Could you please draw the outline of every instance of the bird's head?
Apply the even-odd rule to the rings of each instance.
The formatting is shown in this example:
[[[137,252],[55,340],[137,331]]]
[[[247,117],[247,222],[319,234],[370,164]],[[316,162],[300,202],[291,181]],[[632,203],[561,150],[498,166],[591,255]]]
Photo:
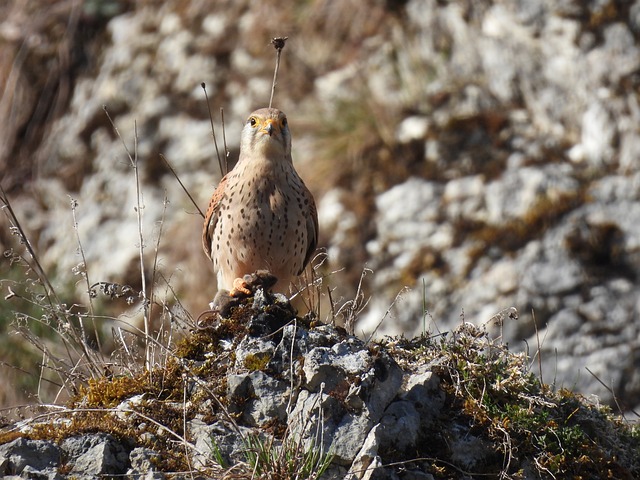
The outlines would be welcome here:
[[[282,112],[273,108],[264,108],[255,111],[249,116],[242,131],[241,142],[241,151],[247,153],[262,154],[269,158],[289,157],[291,150],[291,138],[286,115]]]

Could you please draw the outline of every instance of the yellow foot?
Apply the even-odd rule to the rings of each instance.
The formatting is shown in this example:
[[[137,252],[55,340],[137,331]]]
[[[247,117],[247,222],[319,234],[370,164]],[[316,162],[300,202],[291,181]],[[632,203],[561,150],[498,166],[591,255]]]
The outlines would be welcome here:
[[[240,294],[249,295],[253,292],[248,288],[249,284],[244,279],[240,278],[236,278],[233,282],[233,286],[229,293],[230,296],[235,297]]]

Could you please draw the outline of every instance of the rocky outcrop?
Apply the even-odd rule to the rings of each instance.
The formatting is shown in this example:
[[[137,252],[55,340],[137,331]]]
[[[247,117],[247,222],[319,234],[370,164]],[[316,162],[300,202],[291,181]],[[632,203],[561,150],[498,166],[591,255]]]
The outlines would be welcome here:
[[[69,479],[125,476],[129,478],[225,478],[420,479],[493,477],[564,478],[567,472],[592,478],[636,478],[640,472],[640,443],[630,427],[597,406],[567,391],[553,392],[529,371],[530,358],[509,352],[504,344],[490,340],[487,333],[467,322],[445,336],[387,339],[381,343],[365,342],[332,325],[317,324],[312,318],[297,318],[285,297],[258,291],[231,309],[229,319],[210,312],[201,317],[200,325],[159,362],[163,365],[134,377],[124,376],[94,380],[65,408],[58,407],[4,429],[0,442],[0,473],[9,478]]]

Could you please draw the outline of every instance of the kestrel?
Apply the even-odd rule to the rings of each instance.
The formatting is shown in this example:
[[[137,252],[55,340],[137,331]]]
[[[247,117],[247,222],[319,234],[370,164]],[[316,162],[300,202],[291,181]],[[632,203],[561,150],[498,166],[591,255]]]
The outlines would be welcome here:
[[[202,238],[204,251],[212,261],[217,276],[218,292],[214,305],[221,294],[236,296],[239,292],[248,293],[244,276],[265,269],[278,279],[272,290],[285,293],[289,290],[292,280],[303,272],[317,246],[318,226],[317,212],[313,196],[295,170],[291,154],[291,136],[285,114],[277,109],[264,108],[255,111],[248,118],[242,131],[239,159],[233,170],[223,177],[212,196],[205,218]]]

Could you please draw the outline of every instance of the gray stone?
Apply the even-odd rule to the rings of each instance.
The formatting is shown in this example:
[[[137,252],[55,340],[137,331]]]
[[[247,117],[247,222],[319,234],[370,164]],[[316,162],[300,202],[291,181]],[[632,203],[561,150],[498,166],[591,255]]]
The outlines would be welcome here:
[[[320,480],[344,480],[347,474],[347,469],[342,466],[332,464],[327,470],[320,478]]]
[[[271,358],[275,355],[276,346],[272,339],[260,337],[248,336],[242,339],[236,350],[235,361],[235,368],[240,371],[245,371],[252,368],[257,362],[260,363],[264,360],[265,367]]]
[[[40,470],[29,465],[25,466],[25,467],[17,478],[32,480],[60,480],[64,478],[59,472],[58,474],[57,467],[53,469],[49,468],[42,470]]]
[[[68,462],[72,467],[70,472],[82,478],[89,478],[101,475],[124,474],[129,466],[129,454],[125,447],[109,434],[100,433],[77,436],[68,438],[62,442],[61,447],[67,456]]]
[[[325,451],[330,451],[339,465],[350,465],[360,450],[372,427],[381,417],[384,410],[396,395],[402,383],[402,372],[393,360],[384,352],[380,352],[376,357],[358,341],[347,339],[330,347],[316,347],[310,351],[304,362],[305,386],[310,390],[302,390],[289,417],[294,434],[306,439],[307,449],[321,442]]]
[[[411,116],[406,118],[400,123],[396,132],[396,138],[401,143],[407,143],[418,140],[423,140],[428,132],[429,124],[429,120],[427,117],[417,116]]]
[[[335,426],[331,434],[329,447],[326,451],[331,452],[336,463],[346,465],[351,463],[361,448],[364,441],[373,425],[373,422],[365,415],[357,415],[350,412],[346,412]]]
[[[223,461],[227,465],[246,460],[246,445],[243,439],[252,434],[253,430],[243,426],[234,426],[228,425],[221,421],[218,421],[212,424],[207,424],[198,419],[193,419],[188,422],[187,427],[189,435],[195,448],[191,453],[193,463],[195,468],[205,468],[217,465],[216,456],[220,455]]]
[[[357,479],[359,478],[370,469],[373,469],[376,465],[380,463],[380,458],[378,455],[378,451],[380,447],[380,443],[378,437],[378,432],[382,427],[379,425],[375,425],[369,432],[354,460],[349,469],[348,479]]]
[[[345,406],[337,399],[323,392],[312,393],[304,389],[299,392],[292,410],[289,414],[288,420],[293,436],[304,441],[306,449],[313,448],[322,448],[326,453],[329,449],[335,429],[346,413]],[[354,432],[355,435],[361,435],[361,432]]]
[[[345,340],[330,348],[320,347],[313,349],[306,358],[304,366],[306,385],[311,391],[317,391],[322,384],[326,392],[340,391],[344,395],[345,401],[353,408],[361,409],[365,407],[369,413],[370,418],[375,422],[379,419],[383,411],[391,400],[396,394],[402,382],[402,373],[398,366],[386,353],[382,352],[378,358],[374,358],[370,351],[366,350],[351,340]],[[358,384],[353,384],[354,378],[358,378]]]
[[[40,472],[49,469],[54,469],[60,465],[61,457],[60,449],[53,442],[41,440],[29,440],[21,437],[0,446],[0,464],[4,470],[0,473],[20,473],[28,467],[30,472]]]
[[[164,473],[158,472],[156,466],[159,459],[159,454],[151,449],[140,447],[138,447],[133,449],[129,455],[130,468],[126,472],[127,476],[133,480],[161,480],[165,478]]]
[[[470,433],[467,426],[461,426],[457,428],[454,426],[447,429],[450,435],[449,440],[449,447],[451,454],[451,458],[454,464],[468,471],[472,471],[482,465],[495,452],[491,445],[485,440]]]
[[[361,447],[373,424],[366,414],[366,409],[359,412],[349,412],[344,404],[336,399],[324,393],[311,393],[303,389],[299,394],[294,408],[289,416],[289,422],[293,437],[303,439],[306,448],[322,448],[323,452],[331,452],[335,464],[346,466],[350,465]]]
[[[397,450],[404,451],[415,446],[421,426],[421,418],[413,402],[405,401],[395,401],[389,405],[380,421],[378,431],[378,436],[381,448],[388,448],[392,447]]]
[[[348,381],[348,377],[359,372],[364,372],[369,369],[370,359],[367,351],[353,349],[344,341],[330,347],[317,347],[310,351],[305,361],[304,370],[307,388],[312,391],[317,391],[322,383],[326,389],[331,390]]]
[[[289,392],[288,384],[260,371],[255,371],[245,374],[232,374],[227,377],[228,393],[230,402],[229,409],[230,413],[242,413],[243,419],[248,425],[259,426],[271,422],[275,419],[282,421],[286,419],[286,410]]]

